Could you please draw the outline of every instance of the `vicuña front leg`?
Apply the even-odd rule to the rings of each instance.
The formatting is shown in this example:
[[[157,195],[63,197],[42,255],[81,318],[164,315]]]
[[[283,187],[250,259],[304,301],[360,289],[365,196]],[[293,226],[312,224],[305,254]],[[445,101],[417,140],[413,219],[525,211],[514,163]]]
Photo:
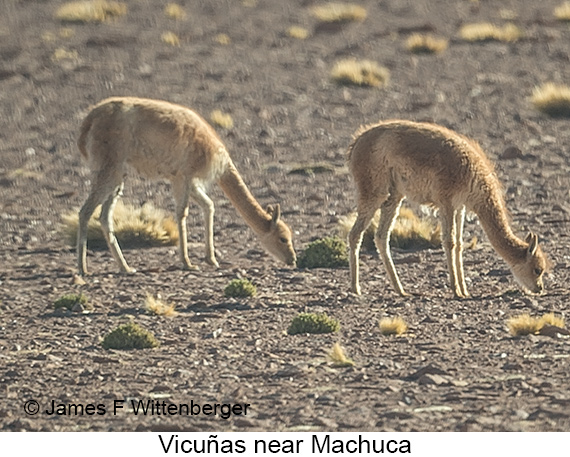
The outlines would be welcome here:
[[[463,262],[462,256],[463,250],[463,241],[462,236],[464,227],[465,213],[465,206],[455,211],[454,215],[455,219],[456,235],[456,253],[455,258],[458,281],[463,297],[467,298],[471,295],[468,292],[465,280]]]
[[[173,182],[173,192],[176,204],[176,217],[178,226],[179,238],[179,255],[185,269],[192,270],[198,270],[199,268],[191,264],[188,254],[187,229],[187,220],[190,191],[187,185],[181,180],[179,181]]]
[[[190,195],[202,209],[203,213],[205,228],[205,259],[207,263],[219,268],[219,264],[215,257],[214,238],[214,218],[215,208],[213,202],[199,185],[193,185],[190,190]]]
[[[455,212],[452,208],[441,208],[442,241],[442,245],[446,255],[448,269],[450,280],[450,285],[456,298],[464,298],[465,296],[459,282],[459,275],[457,270],[458,262],[457,257],[458,253],[457,248],[457,230]]]
[[[380,218],[378,228],[375,235],[375,243],[387,272],[392,285],[401,296],[410,296],[405,292],[397,274],[390,251],[390,235],[400,207],[403,197],[393,192],[381,206]]]

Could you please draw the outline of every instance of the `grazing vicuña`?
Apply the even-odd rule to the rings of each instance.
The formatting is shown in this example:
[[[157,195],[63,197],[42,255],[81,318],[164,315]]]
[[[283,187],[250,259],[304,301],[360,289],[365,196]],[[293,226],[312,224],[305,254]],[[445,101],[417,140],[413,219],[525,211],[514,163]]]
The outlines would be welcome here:
[[[262,244],[269,253],[289,265],[294,265],[296,260],[291,231],[281,218],[280,205],[268,206],[265,211],[251,194],[234,165],[224,145],[212,127],[196,113],[185,107],[164,101],[127,97],[117,97],[104,100],[92,109],[82,124],[78,145],[82,155],[88,162],[92,173],[90,194],[80,211],[77,244],[78,268],[81,275],[87,272],[86,261],[87,225],[90,217],[97,206],[102,203],[100,220],[104,235],[111,252],[123,272],[135,272],[126,263],[113,232],[113,209],[123,189],[128,164],[147,177],[168,179],[171,183],[176,205],[176,215],[179,232],[180,256],[185,268],[195,269],[188,258],[186,220],[188,213],[189,200],[193,199],[203,210],[206,230],[206,260],[210,265],[218,266],[214,251],[213,232],[214,204],[205,192],[210,182],[216,181],[247,223],[259,237]]]
[[[442,242],[446,255],[452,289],[456,297],[468,297],[462,262],[462,234],[466,209],[476,213],[493,247],[507,263],[520,285],[534,293],[543,292],[543,273],[547,266],[547,260],[538,244],[538,236],[530,232],[524,241],[518,238],[511,229],[501,186],[492,164],[477,143],[442,126],[399,120],[389,120],[361,129],[349,148],[348,163],[357,186],[358,200],[358,217],[349,234],[351,286],[353,292],[360,294],[359,277],[359,251],[363,233],[377,209],[382,209],[375,237],[375,242],[392,283],[400,295],[406,295],[396,273],[389,249],[390,233],[404,197],[422,204],[432,204],[439,207],[442,230]]]

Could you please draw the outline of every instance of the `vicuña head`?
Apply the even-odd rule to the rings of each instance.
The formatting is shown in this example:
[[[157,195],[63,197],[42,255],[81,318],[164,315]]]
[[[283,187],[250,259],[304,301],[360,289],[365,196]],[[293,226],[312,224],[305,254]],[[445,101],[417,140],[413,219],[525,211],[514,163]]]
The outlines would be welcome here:
[[[87,273],[86,260],[87,224],[96,207],[102,203],[100,222],[110,251],[123,272],[135,272],[126,262],[113,232],[113,209],[122,191],[128,164],[147,177],[167,179],[171,182],[175,201],[180,244],[180,257],[184,267],[195,270],[188,257],[186,220],[190,198],[202,208],[205,224],[206,260],[210,265],[218,266],[214,250],[213,233],[214,204],[205,192],[211,181],[217,181],[227,196],[247,223],[259,237],[266,250],[279,260],[289,265],[295,265],[296,260],[291,231],[282,219],[279,205],[264,210],[252,195],[235,167],[224,145],[212,127],[196,113],[185,107],[164,101],[129,97],[115,97],[102,101],[91,110],[82,124],[78,144],[82,156],[87,159],[92,172],[91,191],[80,211],[77,246],[78,268],[81,275]]]
[[[381,209],[375,243],[393,286],[402,295],[406,295],[396,272],[389,249],[390,234],[402,201],[406,197],[422,204],[428,203],[439,207],[442,229],[442,242],[446,255],[452,290],[456,297],[469,297],[463,270],[462,249],[462,234],[466,209],[475,212],[493,247],[506,261],[519,284],[531,293],[541,293],[543,289],[543,276],[548,264],[546,257],[538,245],[538,237],[532,233],[524,240],[517,237],[511,229],[500,183],[491,163],[477,143],[442,126],[399,120],[389,120],[360,130],[349,149],[349,167],[356,183],[358,198],[358,216],[349,234],[351,285],[352,292],[360,294],[358,256],[363,233],[369,224],[377,209]]]
[[[535,294],[542,293],[544,289],[543,281],[543,277],[549,266],[549,262],[538,244],[538,236],[530,232],[525,239],[526,247],[524,254],[518,261],[511,262],[507,262],[517,282],[525,289]]]

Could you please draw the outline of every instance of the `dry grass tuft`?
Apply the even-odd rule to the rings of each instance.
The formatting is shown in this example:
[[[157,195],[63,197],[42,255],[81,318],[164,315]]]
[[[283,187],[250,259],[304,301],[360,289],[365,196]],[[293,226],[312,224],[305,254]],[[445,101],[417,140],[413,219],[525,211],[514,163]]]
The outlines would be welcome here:
[[[333,346],[331,350],[327,356],[328,360],[332,362],[335,367],[347,367],[355,365],[354,361],[347,357],[341,345],[337,341]]]
[[[429,218],[418,218],[412,210],[408,208],[401,208],[400,212],[393,229],[391,233],[390,242],[391,246],[403,249],[415,249],[438,248],[441,246],[441,229],[439,224],[435,223]],[[371,252],[375,252],[374,236],[378,227],[380,212],[377,212],[363,236],[362,246],[364,250]],[[341,238],[346,239],[356,219],[356,213],[352,213],[339,220],[338,231]]]
[[[186,14],[182,6],[178,4],[174,3],[169,3],[165,6],[164,11],[164,13],[168,18],[176,20],[181,20],[185,19],[186,15]]]
[[[347,85],[382,87],[388,83],[389,79],[389,71],[375,62],[367,60],[346,59],[337,62],[334,66],[331,72],[331,76],[333,80],[340,84]]]
[[[554,313],[548,313],[544,315],[538,320],[542,328],[546,325],[554,326],[564,328],[565,326],[565,322],[564,318],[556,316]]]
[[[213,110],[210,115],[210,120],[213,124],[226,129],[231,129],[233,126],[233,120],[230,114],[225,113],[220,110]]]
[[[512,42],[517,41],[522,35],[522,31],[512,23],[507,23],[502,28],[489,23],[475,23],[473,24],[466,24],[462,26],[459,32],[461,38],[466,41],[475,42],[493,41]]]
[[[78,58],[78,52],[75,50],[68,50],[64,48],[57,48],[52,55],[51,60],[55,62],[57,62],[65,60],[77,60]]]
[[[59,7],[55,14],[56,19],[64,22],[79,23],[103,22],[113,18],[125,15],[127,11],[127,4],[120,2],[101,0],[93,0],[91,1],[78,1],[66,3]]]
[[[402,335],[408,330],[408,326],[402,318],[398,317],[392,318],[384,318],[380,320],[379,325],[380,330],[383,335]]]
[[[347,3],[336,3],[334,2],[323,5],[313,7],[311,11],[314,17],[316,17],[320,22],[331,23],[363,22],[367,15],[366,9],[358,5]]]
[[[294,38],[301,40],[302,40],[306,39],[309,35],[309,34],[308,30],[302,27],[298,26],[292,26],[288,28],[287,33],[288,36]]]
[[[180,39],[174,32],[168,31],[162,33],[161,37],[161,41],[166,44],[177,47],[180,46]]]
[[[535,88],[531,98],[531,101],[535,107],[537,109],[553,117],[570,117],[570,87],[549,82],[540,87]]]
[[[227,34],[221,33],[219,34],[217,34],[214,39],[218,44],[226,46],[230,44],[231,44],[231,40],[229,36]]]
[[[448,44],[448,40],[443,38],[437,38],[432,35],[412,34],[408,39],[406,43],[406,47],[410,52],[418,54],[423,53],[440,53],[447,49]]]
[[[178,232],[177,225],[173,218],[161,210],[156,208],[150,203],[145,203],[141,208],[136,208],[130,205],[125,205],[120,199],[117,204],[113,215],[115,234],[121,245],[125,248],[176,245],[178,241]],[[100,214],[100,206],[89,221],[87,234],[89,249],[102,249],[107,247],[101,228],[99,220]],[[62,234],[70,245],[75,246],[77,241],[78,213],[74,211],[63,216]]]
[[[554,15],[558,20],[563,21],[570,21],[570,2],[565,2],[555,8],[554,13]]]
[[[162,301],[158,295],[156,298],[149,294],[147,294],[145,300],[144,306],[147,312],[152,315],[171,317],[175,316],[177,313],[175,309],[176,305],[172,303],[168,304]]]
[[[523,314],[516,317],[509,318],[507,321],[507,326],[510,333],[514,336],[522,336],[532,334],[538,334],[544,326],[552,326],[564,328],[565,322],[563,318],[555,316],[554,313],[548,313],[539,318],[532,317],[528,314]]]

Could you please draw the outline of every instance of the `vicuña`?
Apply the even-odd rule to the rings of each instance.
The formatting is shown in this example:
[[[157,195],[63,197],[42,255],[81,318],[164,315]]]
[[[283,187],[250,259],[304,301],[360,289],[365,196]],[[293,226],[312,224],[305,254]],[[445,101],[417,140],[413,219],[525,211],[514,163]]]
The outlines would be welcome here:
[[[180,257],[185,268],[196,269],[189,260],[187,244],[187,220],[189,200],[193,200],[203,209],[205,224],[206,261],[211,265],[218,266],[214,251],[213,232],[214,204],[205,191],[211,182],[216,181],[246,222],[258,236],[261,243],[270,254],[289,265],[294,265],[296,260],[291,231],[281,218],[280,205],[269,206],[264,210],[249,191],[233,163],[224,145],[214,130],[204,119],[188,108],[164,101],[129,97],[114,97],[102,101],[91,110],[82,124],[78,144],[81,154],[88,162],[92,173],[90,194],[80,211],[77,244],[78,269],[80,274],[86,274],[87,223],[98,205],[102,204],[100,220],[103,232],[110,250],[123,272],[135,272],[125,261],[113,231],[113,209],[122,192],[128,164],[147,177],[168,179],[171,183],[176,205],[176,216],[178,225]]]
[[[476,214],[493,247],[507,263],[519,284],[533,293],[543,292],[543,275],[548,262],[538,243],[538,236],[530,232],[524,241],[517,237],[511,229],[501,186],[493,165],[476,142],[444,127],[428,123],[419,123],[401,120],[388,120],[359,130],[349,148],[348,163],[357,188],[358,200],[357,204],[358,216],[349,234],[351,287],[353,293],[360,294],[359,277],[359,251],[363,233],[379,207],[381,212],[375,242],[392,284],[400,295],[406,295],[396,272],[389,248],[390,234],[402,201],[405,197],[422,204],[431,204],[439,207],[442,229],[442,242],[446,255],[452,291],[456,297],[468,297],[462,259],[462,234],[466,209]]]

